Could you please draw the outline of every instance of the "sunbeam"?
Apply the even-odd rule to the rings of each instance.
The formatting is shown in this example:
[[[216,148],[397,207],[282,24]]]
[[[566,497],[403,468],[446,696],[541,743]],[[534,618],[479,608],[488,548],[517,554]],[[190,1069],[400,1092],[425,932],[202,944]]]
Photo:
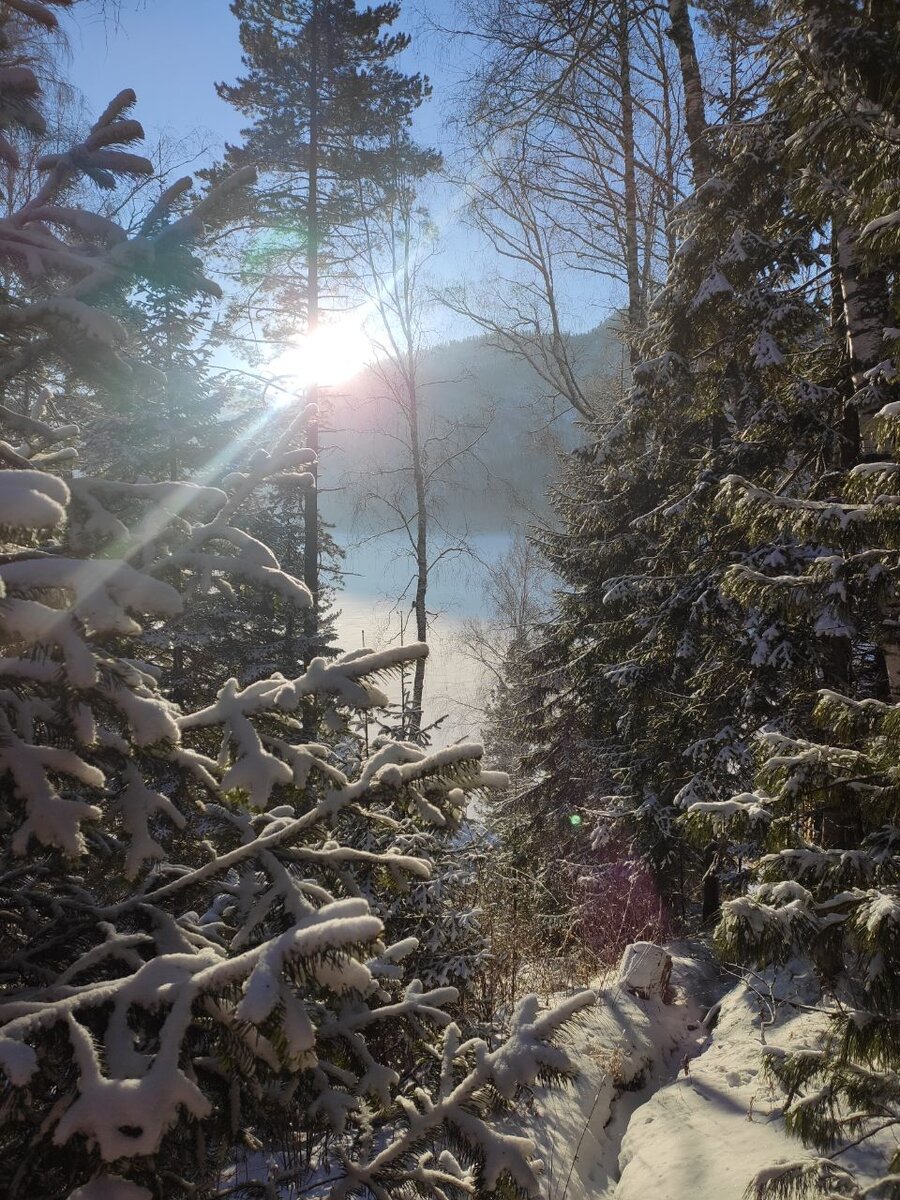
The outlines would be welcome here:
[[[373,354],[373,344],[357,319],[346,319],[320,326],[313,332],[299,337],[268,366],[274,377],[289,380],[292,386],[301,389],[314,385],[333,386],[347,382],[361,372]],[[286,400],[275,400],[275,407],[281,407]]]

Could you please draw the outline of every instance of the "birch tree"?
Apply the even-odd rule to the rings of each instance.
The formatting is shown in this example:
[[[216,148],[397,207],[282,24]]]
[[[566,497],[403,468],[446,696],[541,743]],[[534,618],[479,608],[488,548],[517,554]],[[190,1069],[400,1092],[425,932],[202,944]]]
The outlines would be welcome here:
[[[508,298],[508,312],[486,308],[475,292],[458,291],[451,302],[485,327],[506,348],[526,355],[583,416],[586,398],[572,385],[566,335],[571,313],[561,320],[561,280],[592,302],[619,307],[625,338],[643,328],[648,304],[674,246],[667,231],[668,213],[683,190],[685,142],[678,75],[664,23],[655,7],[637,8],[623,0],[597,0],[573,9],[528,2],[470,15],[488,47],[486,62],[469,84],[469,103],[461,123],[473,151],[464,184],[475,192],[469,210],[472,221],[510,267],[501,293]]]
[[[428,346],[428,317],[435,304],[427,271],[438,248],[438,233],[422,201],[415,178],[397,173],[386,202],[379,207],[360,202],[361,218],[357,236],[364,267],[363,288],[367,292],[370,315],[367,327],[373,341],[373,359],[369,371],[371,386],[366,403],[372,415],[371,431],[391,447],[383,462],[353,476],[351,486],[358,494],[357,507],[381,509],[386,522],[370,536],[400,535],[412,567],[410,585],[397,602],[401,605],[410,592],[417,639],[425,640],[430,625],[429,580],[440,565],[468,554],[466,529],[446,521],[442,505],[457,468],[471,462],[491,419],[487,412],[472,420],[440,414],[429,401],[429,383],[422,370]],[[426,663],[416,663],[404,730],[414,740],[421,736]]]

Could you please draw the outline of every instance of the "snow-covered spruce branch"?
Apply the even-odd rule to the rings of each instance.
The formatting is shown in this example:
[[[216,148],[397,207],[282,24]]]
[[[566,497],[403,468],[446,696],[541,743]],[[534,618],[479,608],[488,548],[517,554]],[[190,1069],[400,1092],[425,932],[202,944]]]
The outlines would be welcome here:
[[[397,969],[416,941],[390,946],[381,941],[383,925],[366,900],[333,894],[350,869],[384,870],[391,879],[427,876],[428,862],[389,845],[380,851],[335,840],[331,829],[344,811],[365,821],[368,806],[389,838],[405,827],[392,808],[440,825],[461,807],[466,793],[504,782],[480,767],[480,748],[465,744],[432,753],[399,742],[381,746],[348,778],[319,744],[291,744],[292,713],[307,696],[325,695],[341,705],[368,708],[384,699],[371,680],[427,653],[424,645],[313,664],[297,679],[266,679],[243,689],[227,683],[212,706],[181,716],[157,693],[153,678],[126,664],[114,685],[108,658],[90,648],[98,634],[131,635],[134,607],[175,606],[173,589],[121,562],[92,563],[50,555],[4,563],[6,587],[28,595],[68,594],[72,608],[67,618],[91,657],[89,671],[61,645],[58,662],[12,655],[1,662],[7,677],[38,691],[33,700],[9,691],[0,702],[19,719],[18,733],[9,724],[2,750],[29,815],[10,851],[26,856],[33,840],[82,856],[88,866],[69,917],[81,931],[59,974],[0,1006],[0,1061],[12,1087],[30,1093],[48,1071],[66,1070],[73,1086],[43,1124],[50,1144],[69,1147],[85,1137],[108,1162],[160,1154],[187,1116],[214,1127],[227,1060],[238,1054],[251,1092],[294,1076],[290,1089],[309,1086],[311,1111],[340,1142],[343,1171],[387,1195],[385,1180],[413,1179],[434,1189],[448,1189],[469,1178],[446,1150],[433,1162],[412,1148],[451,1123],[484,1163],[484,1178],[496,1181],[504,1171],[532,1191],[537,1181],[527,1142],[506,1137],[459,1107],[487,1087],[506,1097],[538,1073],[567,1067],[547,1041],[571,1005],[548,1024],[529,1009],[511,1041],[490,1056],[471,1041],[453,1059],[460,1078],[434,1102],[420,1079],[404,1101],[393,1094],[402,1074],[379,1055],[380,1029],[407,1022],[419,1031],[447,1025],[455,988],[426,989]],[[142,745],[154,760],[194,772],[224,799],[248,792],[267,803],[276,790],[286,802],[254,815],[208,802],[193,810],[147,782],[138,749]],[[66,679],[79,697],[81,753],[38,745],[29,735],[49,715],[66,716],[53,695]],[[208,838],[224,825],[239,842],[231,849],[222,846],[199,866],[172,864],[157,813],[179,838],[190,823]],[[65,485],[37,473],[20,472],[17,510],[30,520],[35,504],[53,520],[68,501]],[[117,856],[123,840],[113,832],[118,811],[129,844],[119,878],[125,895],[108,904],[109,873],[90,865],[97,846]],[[94,692],[116,701],[127,718],[135,704],[148,707],[119,731],[101,729],[85,711]],[[365,1095],[383,1106],[398,1105],[375,1154],[366,1153]],[[182,742],[216,730],[225,740],[218,762]],[[50,778],[66,771],[97,796],[95,804],[53,787]],[[46,884],[39,873],[16,896],[29,907],[43,894]],[[172,909],[182,894],[208,908],[206,919]],[[21,929],[40,942],[49,936],[35,915],[22,914]],[[283,733],[260,736],[254,723],[273,722]],[[20,959],[17,968],[28,979],[30,960]],[[299,788],[311,793],[298,814]],[[47,1042],[54,1028],[66,1036]]]
[[[71,202],[71,185],[84,176],[103,186],[148,174],[129,92],[122,92],[72,151],[44,156],[44,183],[35,198],[0,221],[0,253],[10,279],[0,320],[7,334],[0,381],[29,370],[28,387],[1,409],[0,475],[0,787],[3,801],[0,878],[4,949],[0,1011],[0,1191],[15,1200],[40,1194],[73,1200],[178,1200],[220,1189],[224,1171],[249,1149],[306,1164],[297,1183],[364,1175],[372,1195],[387,1197],[397,1179],[436,1199],[510,1179],[535,1188],[530,1146],[497,1132],[490,1116],[538,1075],[566,1072],[569,1063],[551,1040],[578,1003],[543,1018],[532,1000],[519,1013],[509,1042],[490,1052],[477,1039],[439,1038],[459,1014],[456,989],[416,974],[423,944],[452,938],[458,915],[445,908],[418,914],[400,899],[430,875],[438,831],[451,837],[469,796],[502,782],[470,744],[434,753],[394,742],[361,759],[350,735],[341,746],[306,739],[307,716],[320,702],[342,722],[386,702],[379,678],[425,656],[425,646],[311,662],[303,674],[210,688],[188,713],[166,691],[166,632],[198,595],[261,584],[301,608],[310,597],[243,526],[243,506],[262,488],[307,487],[310,452],[299,445],[300,413],[271,451],[258,450],[220,485],[100,481],[80,472],[67,483],[40,468],[72,462],[76,428],[44,417],[66,405],[45,395],[29,406],[30,384],[45,363],[61,376],[127,378],[129,344],[121,314],[135,289],[176,286],[188,296],[217,293],[189,248],[252,172],[238,172],[191,208],[186,180],[167,189],[135,235]],[[4,129],[39,128],[33,74],[4,75]],[[35,0],[9,0],[2,11],[53,27],[52,7]],[[481,1169],[463,1169],[448,1148],[461,1135]],[[118,315],[91,306],[102,297]],[[4,135],[0,158],[15,155]]]
[[[394,758],[405,757],[420,764],[434,760],[439,769],[446,769],[452,762],[465,770],[463,777],[454,776],[452,791],[459,788],[475,790],[486,786],[485,775],[476,764],[481,748],[469,746],[453,747],[430,754],[412,745],[390,742],[364,761],[359,777],[351,782],[345,778],[343,788],[330,787],[314,807],[297,818],[279,820],[274,828],[214,859],[193,871],[185,873],[147,893],[135,896],[128,904],[156,902],[221,874],[261,853],[283,847],[291,847],[302,835],[335,817],[341,809],[358,803],[371,788],[378,792],[382,770],[392,768]],[[276,769],[270,762],[279,763],[249,736],[254,730],[245,717],[239,717],[238,732],[247,738],[241,746],[247,777],[255,778],[253,765],[246,765],[248,759],[259,764],[262,771],[270,777]],[[427,874],[427,864],[421,860],[392,854],[389,865],[418,875]],[[491,786],[502,786],[500,773],[490,773]],[[333,861],[340,861],[341,848],[332,846]],[[289,770],[281,783],[291,782]],[[232,786],[240,786],[232,777]],[[442,824],[444,817],[438,812]],[[427,813],[429,808],[419,808]]]
[[[461,1041],[458,1026],[451,1024],[445,1032],[441,1053],[440,1082],[436,1095],[417,1087],[413,1099],[400,1102],[407,1129],[364,1163],[346,1164],[346,1176],[329,1191],[329,1200],[343,1200],[363,1187],[371,1189],[374,1195],[388,1197],[390,1193],[379,1186],[380,1179],[387,1176],[396,1187],[409,1178],[429,1182],[427,1164],[419,1158],[413,1167],[403,1164],[433,1134],[449,1123],[480,1161],[483,1185],[491,1191],[505,1173],[529,1196],[538,1194],[541,1164],[534,1161],[532,1143],[526,1138],[499,1133],[472,1111],[479,1094],[491,1087],[507,1100],[513,1099],[520,1089],[533,1084],[541,1073],[565,1074],[573,1069],[566,1053],[549,1041],[555,1031],[584,1007],[597,1001],[594,992],[586,991],[572,997],[547,1013],[539,1014],[537,997],[527,995],[519,1004],[511,1021],[512,1031],[507,1041],[492,1053],[480,1038]],[[470,1191],[454,1158],[453,1178],[441,1181],[462,1193]]]
[[[839,534],[846,538],[856,535],[864,545],[866,538],[881,530],[896,533],[900,516],[900,500],[891,492],[877,494],[869,503],[845,503],[835,500],[816,500],[780,495],[736,475],[727,475],[721,481],[721,501],[739,518],[745,519],[753,531],[762,534],[789,527],[799,535],[813,537]]]
[[[190,179],[168,189],[156,204],[150,221],[134,237],[112,220],[66,203],[66,192],[80,175],[103,188],[112,188],[118,179],[153,175],[151,162],[130,148],[144,137],[140,123],[128,115],[135,102],[134,93],[127,89],[114,98],[83,141],[65,152],[45,155],[38,164],[45,177],[36,195],[0,221],[0,259],[30,283],[30,291],[2,306],[0,321],[25,344],[5,356],[0,366],[0,380],[10,380],[38,360],[56,353],[90,371],[92,358],[127,372],[125,329],[119,320],[90,303],[102,293],[126,290],[137,279],[151,280],[168,272],[196,293],[220,294],[219,288],[201,272],[198,260],[182,253],[185,246],[202,238],[206,227],[236,189],[252,184],[256,173],[248,167],[222,182],[185,214],[173,217],[173,206],[190,186]],[[11,161],[7,139],[0,143],[0,155]],[[32,4],[25,14],[33,18],[40,5]],[[53,290],[39,294],[50,282]]]
[[[232,473],[223,481],[228,489],[175,481],[128,483],[81,478],[72,481],[74,508],[71,535],[74,545],[83,549],[114,546],[116,554],[140,566],[147,575],[177,578],[182,571],[188,573],[191,591],[203,593],[216,589],[230,593],[231,580],[271,590],[302,610],[312,604],[308,590],[301,582],[282,570],[272,550],[230,521],[255,492],[276,482],[280,487],[306,488],[312,484],[312,475],[296,468],[308,464],[314,456],[307,448],[291,446],[300,417],[290,424],[281,450],[253,456],[249,473]],[[124,513],[138,504],[143,514],[130,528]]]
[[[302,1060],[316,1045],[316,1035],[303,1004],[282,982],[286,959],[318,960],[335,991],[365,991],[372,977],[352,951],[375,940],[383,928],[362,900],[343,900],[323,907],[283,934],[234,957],[209,953],[156,956],[125,978],[106,983],[61,989],[68,994],[53,999],[0,1003],[0,1064],[14,1085],[27,1085],[38,1068],[38,1056],[26,1040],[62,1021],[67,1026],[79,1072],[78,1098],[64,1113],[52,1136],[57,1144],[65,1143],[76,1131],[95,1139],[105,1162],[155,1152],[166,1129],[176,1121],[181,1105],[197,1118],[210,1114],[210,1101],[179,1067],[195,1003],[205,995],[219,995],[228,985],[243,985],[243,997],[235,1007],[222,1011],[222,1017],[259,1028],[277,1005],[284,1007],[283,1031],[289,1060]],[[128,1019],[131,1008],[155,1009],[168,1010],[159,1032],[159,1050],[150,1062],[134,1049],[135,1032]],[[79,1016],[112,1004],[104,1042],[107,1072],[103,1071],[92,1038]],[[124,1125],[142,1130],[139,1136],[120,1131]],[[427,1011],[427,996],[417,1008]]]

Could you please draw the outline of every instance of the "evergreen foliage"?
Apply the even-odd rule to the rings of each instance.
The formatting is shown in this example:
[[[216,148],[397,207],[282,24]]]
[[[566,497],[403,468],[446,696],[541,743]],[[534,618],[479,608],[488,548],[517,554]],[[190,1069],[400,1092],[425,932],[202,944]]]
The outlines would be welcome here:
[[[738,479],[726,485],[726,500],[736,523],[807,546],[804,559],[758,572],[732,572],[731,589],[741,607],[768,603],[818,644],[819,691],[811,728],[761,738],[761,767],[753,793],[735,799],[735,820],[752,816],[760,849],[754,891],[725,905],[717,934],[724,953],[756,961],[800,953],[812,958],[832,999],[830,1030],[820,1046],[767,1057],[768,1069],[787,1088],[787,1126],[822,1155],[900,1122],[896,1082],[900,1053],[896,1032],[898,962],[898,842],[895,631],[897,584],[896,478],[897,235],[898,152],[893,133],[900,110],[897,59],[900,13],[896,6],[814,5],[798,5],[777,44],[779,75],[772,100],[789,122],[786,159],[793,181],[792,200],[830,241],[828,264],[842,308],[833,328],[843,342],[839,362],[821,353],[803,363],[806,381],[831,410],[836,453],[828,464],[818,463],[803,491],[793,495]],[[850,1171],[821,1157],[769,1175],[759,1188],[776,1195],[860,1194]],[[896,1196],[899,1161],[895,1155],[884,1178],[867,1186],[867,1194]]]
[[[592,448],[574,460],[559,499],[565,527],[541,540],[563,583],[557,612],[538,647],[518,707],[534,782],[523,798],[536,818],[531,850],[549,875],[554,860],[574,853],[569,814],[592,807],[596,858],[583,854],[584,865],[602,871],[606,846],[649,862],[663,897],[686,919],[715,914],[721,883],[730,890],[716,934],[724,957],[765,964],[800,953],[812,957],[832,1003],[832,1035],[816,1050],[768,1055],[770,1071],[788,1087],[787,1126],[822,1154],[898,1121],[896,1098],[897,761],[891,738],[897,694],[896,366],[897,324],[897,5],[782,4],[766,46],[766,85],[746,107],[743,121],[708,131],[710,175],[675,212],[680,246],[651,314],[631,388],[613,424],[594,423]],[[819,1158],[768,1173],[758,1181],[760,1194],[861,1195],[847,1168]],[[876,1194],[896,1195],[896,1176],[885,1176]]]
[[[431,91],[426,78],[399,72],[394,61],[409,43],[409,35],[390,31],[400,12],[393,2],[358,10],[353,0],[235,0],[231,7],[239,22],[245,74],[234,84],[219,84],[219,94],[249,120],[240,146],[228,146],[224,166],[228,171],[250,163],[260,171],[260,183],[249,196],[245,215],[256,232],[243,254],[241,271],[245,284],[266,294],[264,325],[276,331],[294,330],[308,312],[310,282],[307,271],[310,247],[314,250],[321,280],[333,280],[348,270],[346,236],[361,215],[360,204],[384,203],[393,180],[399,176],[418,178],[439,165],[437,152],[418,147],[409,137],[410,116]]]

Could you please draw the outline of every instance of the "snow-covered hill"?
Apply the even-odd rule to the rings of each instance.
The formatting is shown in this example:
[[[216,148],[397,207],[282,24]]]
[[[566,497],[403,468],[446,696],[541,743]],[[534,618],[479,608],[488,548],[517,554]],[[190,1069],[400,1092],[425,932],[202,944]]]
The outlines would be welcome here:
[[[545,1164],[544,1200],[742,1200],[758,1172],[808,1156],[802,1145],[786,1134],[781,1117],[781,1098],[764,1077],[761,1067],[762,1046],[794,1046],[813,1040],[824,1019],[813,1007],[817,998],[814,980],[796,962],[780,971],[738,979],[721,973],[698,946],[672,946],[673,968],[669,1002],[633,996],[616,981],[600,981],[598,1003],[583,1016],[570,1047],[580,1071],[579,1078],[565,1090],[542,1092],[522,1124],[539,1143]],[[843,1154],[839,1161],[874,1177],[888,1145]]]

